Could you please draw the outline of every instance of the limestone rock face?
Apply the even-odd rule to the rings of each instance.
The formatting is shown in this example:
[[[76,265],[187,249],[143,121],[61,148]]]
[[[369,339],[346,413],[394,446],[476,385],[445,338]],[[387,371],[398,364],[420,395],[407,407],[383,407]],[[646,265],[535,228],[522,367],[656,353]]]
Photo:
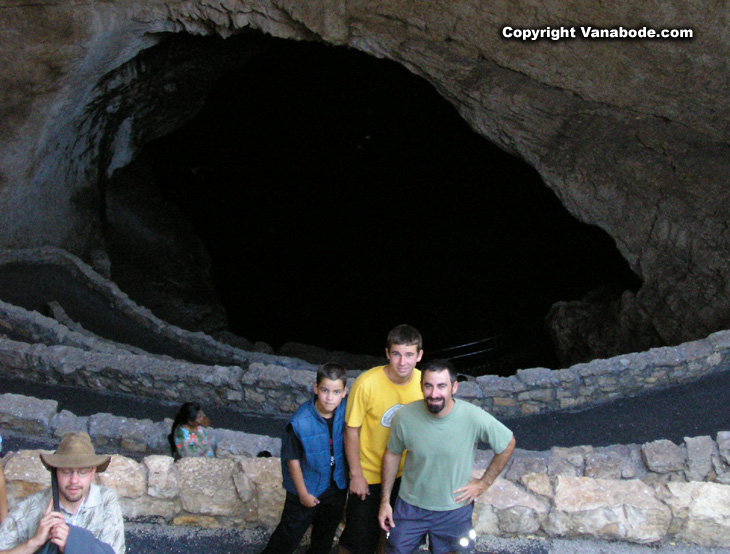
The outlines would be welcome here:
[[[181,503],[184,510],[193,514],[206,515],[227,515],[240,513],[242,509],[241,502],[235,488],[233,477],[236,463],[231,460],[192,458],[183,458],[176,463],[179,478]]]
[[[548,505],[534,496],[523,491],[513,483],[504,479],[497,479],[487,492],[475,501],[480,507],[477,511],[478,515],[474,524],[478,534],[484,533],[497,534],[499,529],[511,534],[528,534],[536,532],[539,528],[548,511]]]
[[[555,489],[554,506],[549,515],[545,527],[549,534],[556,535],[586,536],[627,540],[648,543],[658,541],[667,532],[672,516],[669,508],[654,497],[653,493],[649,487],[640,481],[620,481],[567,477],[558,477]]]
[[[644,286],[612,309],[614,322],[601,330],[609,342],[591,346],[596,326],[590,324],[583,357],[637,349],[625,325],[641,330],[637,340],[672,344],[700,337],[730,325],[730,229],[727,225],[730,113],[729,78],[724,63],[730,46],[726,12],[707,0],[693,4],[692,10],[660,10],[639,0],[581,6],[559,2],[448,2],[305,0],[234,0],[204,1],[112,0],[104,2],[10,4],[0,16],[0,179],[0,248],[58,245],[92,260],[103,245],[105,184],[115,170],[125,167],[145,143],[179,126],[196,112],[207,93],[205,83],[223,72],[232,58],[196,44],[155,59],[145,57],[146,50],[171,34],[208,35],[227,37],[253,31],[241,44],[238,59],[265,47],[261,32],[283,38],[326,41],[397,61],[430,82],[478,133],[533,165],[575,218],[606,230]],[[593,40],[581,39],[526,41],[503,38],[501,28],[555,28],[564,25],[574,27],[579,38],[582,26],[703,30],[691,40]],[[582,305],[563,305],[550,321],[563,335],[580,334],[578,327],[606,313]]]
[[[275,458],[255,458],[240,461],[240,470],[243,476],[236,481],[236,487],[242,499],[252,496],[257,497],[257,503],[246,517],[248,521],[257,521],[266,526],[273,529],[277,524],[285,501],[285,492],[281,484],[282,482],[280,461]],[[255,487],[252,493],[247,489],[251,486]]]
[[[686,524],[678,534],[680,540],[708,547],[727,545],[730,538],[726,525],[730,518],[730,494],[728,487],[710,483],[669,483],[668,488],[672,496],[666,501],[678,515],[686,517]]]
[[[158,498],[167,499],[176,497],[179,492],[178,482],[175,476],[175,467],[173,458],[166,456],[156,455],[147,457],[142,461],[147,470],[147,491],[150,496]]]
[[[98,473],[96,478],[99,484],[116,490],[120,497],[127,498],[138,498],[144,493],[146,484],[144,470],[142,465],[129,458],[117,455],[113,455],[109,466],[105,472]]]

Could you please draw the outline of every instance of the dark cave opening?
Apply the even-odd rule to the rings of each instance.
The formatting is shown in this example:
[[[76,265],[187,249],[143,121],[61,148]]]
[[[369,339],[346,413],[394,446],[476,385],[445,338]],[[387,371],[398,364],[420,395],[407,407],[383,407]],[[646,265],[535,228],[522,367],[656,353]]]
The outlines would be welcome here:
[[[424,333],[426,355],[447,347],[499,336],[499,355],[508,362],[498,373],[511,374],[519,367],[558,367],[542,320],[555,301],[579,299],[593,289],[636,290],[640,284],[606,232],[573,219],[530,166],[479,137],[433,87],[398,64],[349,49],[274,39],[268,48],[216,82],[199,114],[179,130],[145,145],[143,154],[152,160],[156,184],[162,197],[183,213],[210,253],[212,277],[233,331],[252,341],[265,341],[275,348],[290,341],[357,353],[381,355],[386,332],[396,324],[409,322]]]

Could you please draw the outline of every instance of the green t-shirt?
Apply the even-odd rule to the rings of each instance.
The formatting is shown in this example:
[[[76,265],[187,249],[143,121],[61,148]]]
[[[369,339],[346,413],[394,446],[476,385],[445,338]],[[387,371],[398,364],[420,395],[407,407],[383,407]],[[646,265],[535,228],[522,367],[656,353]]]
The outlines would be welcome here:
[[[402,408],[393,419],[388,447],[391,452],[398,454],[407,451],[399,495],[405,502],[423,509],[435,511],[446,511],[455,509],[465,505],[454,502],[454,490],[466,485],[470,481],[478,441],[487,442],[495,453],[502,453],[514,436],[510,430],[486,411],[463,400],[457,400],[449,414],[440,418],[429,413],[422,399],[411,403]]]

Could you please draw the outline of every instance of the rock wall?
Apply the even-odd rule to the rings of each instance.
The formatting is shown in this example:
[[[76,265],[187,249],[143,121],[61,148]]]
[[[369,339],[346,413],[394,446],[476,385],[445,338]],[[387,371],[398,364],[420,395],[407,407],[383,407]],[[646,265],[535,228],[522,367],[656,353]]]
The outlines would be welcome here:
[[[233,406],[245,405],[249,411],[261,414],[293,413],[308,396],[315,379],[315,367],[298,360],[244,352],[212,341],[219,353],[238,361],[239,365],[196,364],[164,356],[155,356],[110,344],[87,333],[78,333],[40,314],[0,302],[0,322],[6,335],[0,335],[0,369],[8,376],[51,383],[78,386],[99,390],[129,393],[175,402],[189,400],[190,391],[196,391],[201,402]],[[459,392],[461,397],[484,408],[500,419],[564,409],[584,408],[603,402],[698,379],[730,368],[730,331],[722,331],[711,335],[704,340],[581,364],[557,371],[544,368],[525,369],[510,377],[488,375],[460,383]],[[168,333],[187,332],[173,328]],[[350,379],[360,372],[349,371]]]
[[[150,455],[170,455],[170,446],[167,437],[171,430],[173,421],[169,418],[155,422],[149,419],[139,419],[116,416],[109,413],[101,413],[88,416],[78,416],[67,410],[59,410],[56,400],[39,399],[15,394],[1,394],[0,399],[0,429],[23,436],[55,440],[60,439],[65,433],[82,431],[88,433],[99,451],[113,452],[137,459]],[[219,458],[230,458],[235,456],[260,457],[280,456],[281,438],[210,427],[209,431],[215,455]]]
[[[474,526],[477,533],[498,536],[586,537],[642,543],[677,541],[704,546],[730,547],[730,486],[711,482],[687,481],[698,459],[691,456],[686,464],[667,465],[664,456],[666,450],[676,459],[677,445],[651,443],[641,447],[641,453],[661,478],[655,479],[628,470],[638,457],[626,456],[627,447],[612,447],[595,451],[589,447],[555,449],[541,457],[528,457],[518,450],[505,474],[475,503]],[[121,497],[125,519],[156,517],[175,524],[208,527],[267,527],[270,531],[278,522],[284,500],[279,459],[273,458],[188,458],[175,462],[168,456],[147,456],[140,462],[115,454],[108,469],[97,477],[98,483],[115,489]],[[40,463],[37,450],[7,453],[2,462],[11,507],[21,498],[50,485],[49,473]],[[730,459],[730,431],[718,435],[719,449],[709,436],[687,440],[688,451],[702,442],[701,463],[709,459],[728,470]],[[481,457],[475,465],[474,475],[481,475],[490,457]]]
[[[704,481],[730,485],[730,432],[719,432],[715,440],[708,436],[685,437],[683,444],[677,445],[668,440],[658,440],[640,445],[618,445],[596,448],[592,446],[567,447],[554,447],[549,451],[537,452],[518,449],[505,472],[509,480],[518,481],[526,474],[535,473],[607,479],[640,479],[649,484],[676,482]],[[14,433],[29,437],[58,440],[67,432],[87,432],[100,452],[115,452],[139,460],[144,456],[170,454],[167,439],[173,421],[168,418],[158,422],[121,417],[106,413],[80,417],[66,410],[58,411],[58,402],[13,394],[0,395],[0,428],[5,433]],[[223,429],[210,428],[209,432],[216,457],[221,458],[280,456],[281,440],[277,438]],[[491,456],[480,450],[479,459],[481,464],[487,463]]]
[[[299,40],[319,40],[395,60],[430,82],[481,135],[532,164],[572,214],[607,231],[644,285],[639,292],[622,298],[614,326],[630,323],[665,344],[678,344],[730,326],[729,235],[726,219],[728,168],[728,73],[723,69],[730,42],[726,32],[727,14],[713,2],[701,1],[688,10],[660,9],[640,1],[583,7],[557,2],[451,2],[388,0],[379,3],[332,0],[226,0],[206,1],[119,0],[104,2],[10,4],[0,13],[0,91],[0,248],[59,245],[90,259],[103,248],[105,182],[111,174],[132,160],[142,144],[176,127],[193,114],[205,96],[205,78],[192,83],[173,76],[185,58],[170,57],[170,65],[153,71],[142,53],[170,33],[227,37],[252,32],[248,49],[257,49],[256,32]],[[601,27],[692,29],[692,40],[508,40],[500,34],[505,25],[517,28],[558,28]],[[579,333],[567,306],[555,326]],[[632,348],[619,342],[613,350]]]

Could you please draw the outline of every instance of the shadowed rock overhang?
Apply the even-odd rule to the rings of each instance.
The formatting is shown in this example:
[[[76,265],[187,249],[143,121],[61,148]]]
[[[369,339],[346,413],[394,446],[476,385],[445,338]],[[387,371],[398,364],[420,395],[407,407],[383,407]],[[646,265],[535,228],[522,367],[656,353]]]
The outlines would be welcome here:
[[[601,333],[619,336],[652,334],[665,344],[674,344],[729,327],[730,307],[727,205],[728,159],[728,78],[723,66],[728,50],[725,15],[709,2],[698,3],[690,14],[656,10],[641,3],[576,9],[558,4],[439,2],[380,2],[272,1],[48,3],[4,6],[0,19],[3,69],[0,76],[0,248],[59,245],[89,260],[104,259],[104,186],[114,171],[129,164],[145,143],[175,129],[195,114],[206,96],[206,77],[263,48],[261,33],[296,40],[318,40],[394,60],[431,83],[479,134],[533,166],[571,214],[608,232],[643,285],[637,293],[628,292],[602,317]],[[504,39],[500,30],[507,25],[520,29],[565,26],[683,28],[696,30],[691,40],[604,40],[582,39],[523,41]],[[143,52],[172,33],[226,37],[250,33],[248,46],[231,56],[171,60],[162,67],[145,66]],[[586,310],[584,305],[563,305],[554,312],[555,327],[575,325],[571,311]],[[183,83],[169,74],[186,63],[194,65],[199,77]]]

